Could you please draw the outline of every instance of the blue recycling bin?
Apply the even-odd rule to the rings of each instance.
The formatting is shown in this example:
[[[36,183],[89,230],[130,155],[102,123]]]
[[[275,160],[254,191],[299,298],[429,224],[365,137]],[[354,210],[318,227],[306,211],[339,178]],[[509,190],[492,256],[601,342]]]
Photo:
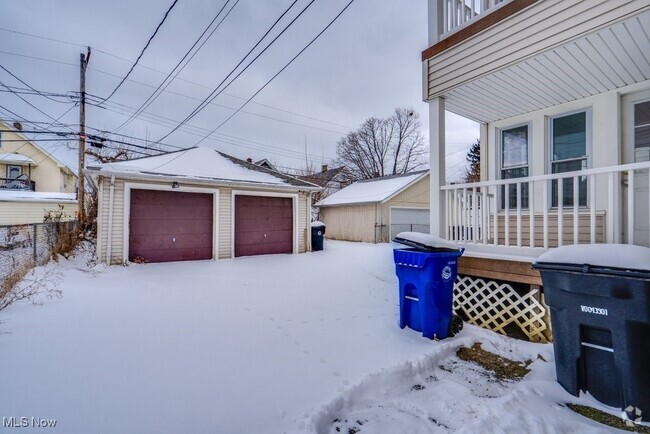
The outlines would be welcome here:
[[[450,327],[453,331],[452,312],[454,282],[457,276],[458,258],[462,255],[463,250],[442,249],[437,251],[421,251],[413,249],[394,249],[394,258],[399,285],[400,317],[400,328],[408,327],[422,333],[423,337],[443,339],[450,335]]]

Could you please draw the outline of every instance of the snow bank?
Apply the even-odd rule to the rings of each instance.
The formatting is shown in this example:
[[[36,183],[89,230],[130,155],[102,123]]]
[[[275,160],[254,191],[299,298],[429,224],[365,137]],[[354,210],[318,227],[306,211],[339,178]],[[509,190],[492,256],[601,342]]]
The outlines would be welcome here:
[[[532,432],[566,433],[573,432],[608,433],[611,429],[576,414],[560,404],[570,402],[596,407],[620,417],[620,411],[599,404],[588,396],[572,397],[554,379],[554,363],[551,345],[534,344],[511,339],[471,326],[467,326],[456,338],[434,343],[428,355],[370,375],[356,385],[348,388],[314,414],[307,425],[302,427],[300,432],[330,433],[369,432],[376,434],[458,432],[462,433],[493,432],[509,433]],[[461,346],[469,347],[478,340],[485,349],[511,359],[522,361],[534,360],[529,367],[532,371],[520,382],[499,381],[477,365],[460,360],[455,354]]]
[[[539,256],[536,262],[543,263],[586,264],[605,267],[611,267],[630,270],[646,270],[650,271],[650,248],[641,246],[620,244],[585,244],[583,245],[570,245],[552,249]]]

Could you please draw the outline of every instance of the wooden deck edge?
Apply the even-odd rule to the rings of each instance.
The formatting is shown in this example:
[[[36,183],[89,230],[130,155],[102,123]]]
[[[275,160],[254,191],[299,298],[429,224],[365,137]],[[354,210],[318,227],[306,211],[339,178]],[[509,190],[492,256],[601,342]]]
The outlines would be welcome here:
[[[458,273],[462,275],[520,283],[534,285],[542,285],[541,274],[536,270],[532,270],[530,262],[522,261],[510,261],[495,259],[462,256],[459,261]]]

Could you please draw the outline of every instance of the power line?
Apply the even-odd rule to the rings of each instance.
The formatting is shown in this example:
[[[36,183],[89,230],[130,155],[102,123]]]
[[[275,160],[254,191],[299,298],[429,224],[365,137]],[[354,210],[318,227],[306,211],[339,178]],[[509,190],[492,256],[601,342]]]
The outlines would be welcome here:
[[[11,89],[6,85],[2,82],[0,82],[0,85],[11,91],[13,94],[19,98],[28,105],[55,122],[58,122],[58,120],[48,114],[31,103]]]
[[[325,28],[320,32],[283,67],[260,88],[233,113],[206,136],[200,140],[196,144],[200,143],[231,119],[256,96],[265,88],[288,67],[305,51],[324,33],[328,30],[349,7],[355,0],[350,0],[342,10],[329,22]]]
[[[116,87],[105,100],[106,101],[110,99],[117,91],[126,80],[132,72],[142,57],[154,38],[165,21],[173,8],[177,4],[178,0],[174,0],[173,2],[164,15],[162,19],[149,39],[139,55],[127,73],[124,77]]]
[[[60,103],[63,101],[59,101],[54,99],[49,96],[46,95],[42,92],[37,90],[17,76],[2,65],[0,65],[0,68],[17,80],[31,90],[37,94],[43,96],[48,99],[55,102]]]
[[[275,106],[253,101],[250,103],[292,115],[348,129],[353,129],[353,127],[309,116],[284,109]],[[86,48],[87,45],[71,42],[13,30],[0,27],[0,31],[4,31],[14,33],[25,36],[79,47]],[[4,51],[0,51],[0,53],[28,58],[38,60],[56,63],[73,66],[78,66],[75,64],[56,60]],[[113,58],[130,63],[134,62],[133,61],[112,53],[98,49],[93,47],[93,50]],[[212,87],[193,81],[179,77],[175,79],[181,81],[206,89],[212,89]],[[166,75],[167,73],[151,67],[138,63],[138,67],[152,71],[161,74]],[[92,68],[88,68],[98,72],[118,78],[121,76]],[[245,98],[226,92],[222,94],[241,100],[245,100]],[[155,87],[143,83],[132,80],[126,80],[134,83],[151,87]]]
[[[118,131],[129,123],[138,116],[141,111],[145,109],[158,98],[159,94],[158,92],[163,85],[167,86],[173,81],[175,77],[170,80],[169,79],[190,54],[219,17],[230,1],[231,0],[226,0],[221,8],[209,24],[194,43],[172,70],[165,78],[156,89],[138,109],[136,113],[114,130]],[[214,28],[198,49],[192,54],[192,56],[178,72],[176,75],[181,72],[184,67],[189,63],[196,54],[210,38],[241,0],[237,0],[234,4],[221,20]],[[170,83],[166,83],[168,79]]]
[[[278,35],[268,43],[264,49],[259,53],[222,89],[217,93],[218,90],[249,56],[262,42],[281,20],[293,7],[298,0],[294,0],[272,24],[262,36],[226,76],[198,106],[182,121],[173,129],[162,137],[160,140],[163,140],[173,133],[184,124],[193,118],[218,96],[240,76],[265,52],[299,19],[314,2],[316,0],[311,0],[282,30]]]

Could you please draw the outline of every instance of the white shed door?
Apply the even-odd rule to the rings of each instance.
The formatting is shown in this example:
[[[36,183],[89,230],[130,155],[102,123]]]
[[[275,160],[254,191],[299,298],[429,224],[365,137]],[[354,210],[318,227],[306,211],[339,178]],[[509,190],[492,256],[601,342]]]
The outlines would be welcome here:
[[[398,233],[407,231],[425,233],[429,234],[429,220],[430,212],[428,208],[391,208],[390,213],[390,234],[391,241]]]

